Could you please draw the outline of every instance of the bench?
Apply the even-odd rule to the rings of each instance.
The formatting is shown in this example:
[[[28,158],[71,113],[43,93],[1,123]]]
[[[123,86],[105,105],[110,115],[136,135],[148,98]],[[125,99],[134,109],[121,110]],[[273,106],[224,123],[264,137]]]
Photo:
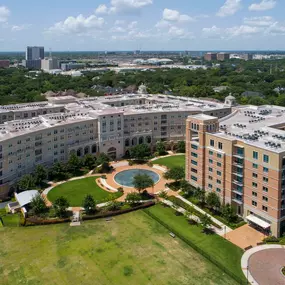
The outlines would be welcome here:
[[[107,222],[112,220],[112,217],[109,217],[105,219]]]
[[[172,238],[175,238],[175,234],[171,232],[169,233]]]

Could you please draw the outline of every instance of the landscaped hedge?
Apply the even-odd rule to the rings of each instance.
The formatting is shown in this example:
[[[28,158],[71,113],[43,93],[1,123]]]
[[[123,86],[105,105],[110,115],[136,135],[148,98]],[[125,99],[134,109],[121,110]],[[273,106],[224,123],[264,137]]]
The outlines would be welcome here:
[[[200,218],[204,215],[201,212],[197,211],[194,207],[190,205],[178,198],[174,196],[171,196],[167,198],[176,205],[186,210],[188,209],[186,208],[192,207],[193,211],[193,215],[198,216],[196,217]],[[222,229],[222,227],[211,220],[211,225],[219,229]]]
[[[35,217],[29,217],[24,221],[23,222],[23,226],[41,225],[43,225],[54,224],[70,222],[71,221],[70,218],[65,218],[59,219],[61,218],[51,219],[43,219]]]
[[[156,204],[152,200],[151,202],[147,202],[138,206],[133,207],[131,208],[125,209],[109,212],[101,213],[94,215],[84,215],[82,218],[82,220],[89,220],[103,218],[115,216],[131,212],[136,210],[143,209],[150,207]]]

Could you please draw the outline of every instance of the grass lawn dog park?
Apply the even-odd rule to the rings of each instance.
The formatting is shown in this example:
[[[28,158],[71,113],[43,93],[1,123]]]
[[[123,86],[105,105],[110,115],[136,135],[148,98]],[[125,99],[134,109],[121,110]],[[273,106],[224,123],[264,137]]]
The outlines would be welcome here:
[[[72,181],[66,182],[55,187],[48,193],[48,199],[53,203],[58,197],[63,196],[67,198],[70,204],[70,206],[77,207],[81,206],[83,201],[84,197],[88,194],[92,195],[97,203],[103,202],[120,197],[123,194],[120,192],[114,193],[110,193],[106,191],[99,187],[99,186],[96,182],[96,177],[90,177]]]
[[[172,238],[167,229],[143,211],[138,211],[115,217],[108,222],[104,219],[85,222],[78,227],[71,227],[67,224],[18,228],[0,228],[0,265],[1,285],[20,284],[48,284],[55,285],[74,284],[97,285],[126,284],[132,285],[157,284],[181,285],[198,284],[225,284],[232,285],[237,283],[218,268],[178,238]],[[214,249],[221,257],[227,248]],[[234,250],[230,250],[224,258],[229,262],[229,256],[233,257]],[[154,212],[159,212],[161,207],[156,206],[150,209]],[[211,247],[204,239],[200,245]],[[161,211],[167,218],[168,211]],[[184,230],[190,229],[186,226]]]
[[[185,155],[173,155],[175,156],[171,156],[163,158],[158,159],[153,161],[154,164],[157,164],[166,166],[167,168],[180,167],[185,167]]]

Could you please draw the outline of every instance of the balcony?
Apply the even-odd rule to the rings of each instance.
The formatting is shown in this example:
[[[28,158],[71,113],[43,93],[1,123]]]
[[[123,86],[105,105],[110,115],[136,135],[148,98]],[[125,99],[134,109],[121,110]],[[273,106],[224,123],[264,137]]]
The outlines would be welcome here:
[[[238,180],[233,180],[233,183],[239,186],[243,186],[243,182],[237,181]]]
[[[239,190],[235,189],[233,190],[232,191],[232,192],[239,195],[243,195],[243,192]]]
[[[238,162],[234,161],[233,164],[235,166],[239,168],[243,168],[244,167],[243,163]]]
[[[238,172],[234,171],[233,174],[239,177],[243,177],[243,175],[244,177],[243,172]]]
[[[232,201],[237,203],[238,204],[242,205],[243,203],[242,199],[241,199],[234,197],[236,198],[232,198]]]
[[[240,159],[244,159],[244,154],[242,153],[234,153],[233,156]]]

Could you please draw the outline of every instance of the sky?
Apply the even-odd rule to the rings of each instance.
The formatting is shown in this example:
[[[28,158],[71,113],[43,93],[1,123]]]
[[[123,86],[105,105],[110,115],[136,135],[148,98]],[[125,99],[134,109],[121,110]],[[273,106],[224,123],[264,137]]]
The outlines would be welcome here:
[[[27,45],[44,45],[46,50],[61,51],[96,51],[129,50],[234,50],[285,50],[285,0],[83,0],[79,1],[71,0],[0,0],[0,51],[24,51]]]

